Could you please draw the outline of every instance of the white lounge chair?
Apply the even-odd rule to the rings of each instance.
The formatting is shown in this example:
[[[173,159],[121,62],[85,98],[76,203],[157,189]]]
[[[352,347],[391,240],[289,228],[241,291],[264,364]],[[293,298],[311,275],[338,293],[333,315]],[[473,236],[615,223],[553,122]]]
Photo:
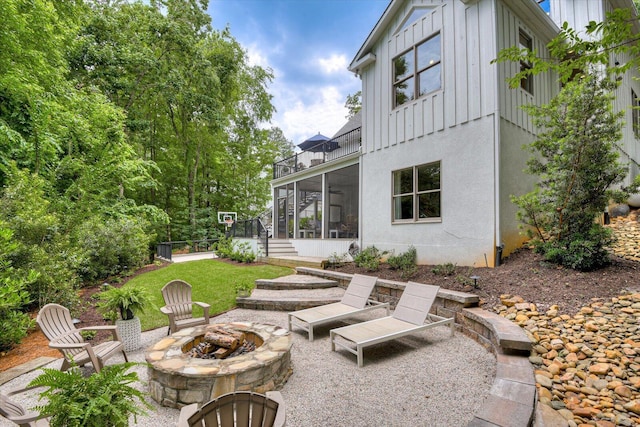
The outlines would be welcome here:
[[[330,331],[331,348],[334,352],[337,345],[356,355],[358,366],[363,367],[363,348],[394,339],[423,330],[443,325],[450,325],[452,337],[454,333],[454,319],[430,314],[429,311],[437,295],[439,287],[408,282],[393,314],[389,316],[339,328]],[[428,323],[424,322],[428,319]],[[355,350],[351,347],[355,346]]]
[[[389,316],[389,304],[368,299],[377,281],[377,277],[354,274],[352,279],[340,302],[333,303],[288,313],[288,330],[291,331],[293,324],[308,332],[309,342],[314,340],[313,328],[319,325],[328,323],[352,316],[370,310],[381,308],[385,308]]]

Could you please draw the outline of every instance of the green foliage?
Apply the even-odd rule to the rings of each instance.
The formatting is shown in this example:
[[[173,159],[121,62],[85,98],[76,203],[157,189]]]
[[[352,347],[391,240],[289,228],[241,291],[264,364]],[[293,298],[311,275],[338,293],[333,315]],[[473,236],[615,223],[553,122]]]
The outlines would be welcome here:
[[[518,217],[525,225],[528,234],[547,259],[575,269],[590,270],[610,263],[606,248],[610,240],[606,232],[594,221],[602,213],[610,200],[622,200],[638,190],[638,180],[628,187],[618,188],[627,172],[627,167],[618,163],[617,143],[621,136],[621,122],[624,112],[614,114],[612,100],[621,74],[639,65],[639,45],[627,41],[635,39],[630,9],[617,9],[608,13],[603,23],[590,22],[584,31],[577,31],[564,22],[560,34],[547,45],[551,58],[516,47],[501,51],[496,61],[529,62],[533,67],[517,74],[509,81],[512,87],[517,87],[521,79],[531,75],[554,70],[563,86],[558,95],[547,105],[525,107],[536,127],[541,131],[530,148],[537,155],[528,162],[528,172],[540,178],[536,191],[511,199],[520,208]],[[621,62],[612,62],[611,58],[616,56],[626,58]]]
[[[137,364],[129,362],[122,364],[108,365],[102,368],[100,372],[85,377],[79,369],[74,367],[65,372],[54,369],[44,368],[42,373],[31,382],[29,386],[48,387],[39,395],[48,402],[35,408],[42,414],[50,416],[51,427],[125,427],[129,425],[129,418],[133,415],[135,422],[138,415],[147,415],[144,408],[151,409],[151,405],[145,401],[145,394],[132,386],[140,380],[136,372],[127,372]]]
[[[234,251],[234,246],[232,237],[222,237],[214,244],[214,253],[221,258],[230,258]]]
[[[26,335],[28,329],[34,324],[28,314],[22,311],[30,301],[30,296],[26,289],[28,283],[35,281],[37,276],[36,272],[31,272],[25,277],[19,277],[11,266],[9,258],[18,245],[12,241],[12,232],[0,224],[0,351],[4,351],[19,343]]]
[[[131,320],[139,313],[143,313],[147,307],[152,304],[151,299],[147,292],[144,288],[130,285],[126,285],[121,287],[110,287],[106,290],[101,292],[98,297],[99,301],[97,305],[98,310],[108,318],[114,320],[118,317],[123,320]]]
[[[446,277],[455,275],[456,269],[456,264],[449,262],[448,263],[440,264],[432,268],[432,273],[433,273],[440,276],[446,276]]]
[[[333,254],[330,254],[327,260],[327,267],[329,268],[333,268],[341,266],[345,264],[349,258],[349,256],[347,253],[339,254],[335,252],[331,253]]]
[[[580,271],[592,271],[603,267],[609,264],[610,260],[608,248],[612,241],[612,234],[611,230],[600,226],[599,224],[593,224],[592,228],[584,235],[580,234],[573,235],[571,239],[557,240],[537,241],[536,250],[544,255],[545,260],[558,264]]]
[[[411,277],[417,270],[417,251],[414,246],[410,246],[407,251],[398,255],[393,255],[389,256],[387,262],[392,269],[401,271],[401,276],[403,279],[407,279]]]
[[[127,217],[111,219],[104,221],[94,217],[84,223],[74,232],[76,245],[83,251],[85,256],[80,271],[85,280],[105,279],[110,276],[120,274],[128,270],[138,268],[148,263],[150,237],[145,231],[146,221]]]
[[[543,129],[531,145],[532,151],[537,154],[528,161],[528,172],[541,177],[534,191],[519,197],[513,197],[512,201],[521,208],[518,214],[537,247],[548,260],[579,270],[589,270],[609,264],[609,256],[605,248],[611,242],[601,225],[594,223],[611,199],[617,199],[628,193],[628,189],[611,189],[623,181],[627,168],[619,164],[615,143],[621,136],[621,114],[613,114],[611,102],[616,83],[587,72],[579,79],[567,83],[550,104],[539,107],[531,106],[526,108],[538,129]]]
[[[379,266],[382,260],[382,257],[388,253],[387,251],[381,251],[374,246],[370,246],[365,248],[359,253],[354,257],[354,262],[356,266],[365,268],[368,271],[375,271],[379,270]]]
[[[256,254],[251,249],[249,242],[234,242],[231,237],[225,237],[220,239],[216,242],[214,250],[217,255],[222,258],[227,258],[239,262],[250,263],[254,262],[256,258]]]
[[[62,230],[63,226],[59,216],[53,213],[53,208],[47,198],[48,186],[44,179],[38,175],[32,174],[25,170],[19,170],[14,167],[5,168],[8,181],[0,200],[0,218],[12,232],[15,246],[8,256],[17,275],[23,276],[34,270],[36,274],[35,280],[29,281],[26,288],[33,300],[40,306],[49,303],[58,303],[70,308],[75,307],[80,302],[75,292],[77,285],[77,278],[75,273],[76,263],[79,259],[78,252],[70,244]]]

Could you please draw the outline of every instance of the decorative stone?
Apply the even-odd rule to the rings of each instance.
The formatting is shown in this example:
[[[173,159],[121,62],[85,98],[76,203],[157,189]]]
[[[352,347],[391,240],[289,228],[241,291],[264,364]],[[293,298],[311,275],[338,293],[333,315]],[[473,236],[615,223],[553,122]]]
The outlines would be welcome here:
[[[145,354],[148,367],[150,382],[149,387],[152,398],[164,406],[179,408],[192,403],[203,403],[214,397],[237,390],[272,390],[284,383],[291,373],[290,359],[290,351],[292,344],[292,336],[287,330],[273,325],[256,324],[249,322],[236,322],[222,325],[205,325],[183,330],[153,345]],[[219,327],[232,328],[245,334],[247,339],[255,343],[256,347],[254,351],[226,359],[203,359],[189,357],[188,350],[194,347],[193,342],[200,342],[207,332]]]

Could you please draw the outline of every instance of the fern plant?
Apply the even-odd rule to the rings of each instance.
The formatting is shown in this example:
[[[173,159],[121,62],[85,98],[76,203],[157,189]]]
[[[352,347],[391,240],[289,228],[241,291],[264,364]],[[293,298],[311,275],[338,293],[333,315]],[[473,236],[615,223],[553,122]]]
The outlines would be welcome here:
[[[147,415],[144,408],[151,409],[151,405],[144,399],[145,394],[131,385],[140,381],[136,372],[127,372],[137,363],[129,362],[120,364],[106,366],[98,373],[85,377],[76,366],[65,372],[54,369],[44,368],[43,373],[30,382],[30,386],[43,387],[48,388],[40,393],[40,398],[48,400],[46,404],[34,408],[45,416],[50,416],[50,425],[54,427],[127,427],[129,423],[129,418],[133,415],[135,423],[137,415]]]

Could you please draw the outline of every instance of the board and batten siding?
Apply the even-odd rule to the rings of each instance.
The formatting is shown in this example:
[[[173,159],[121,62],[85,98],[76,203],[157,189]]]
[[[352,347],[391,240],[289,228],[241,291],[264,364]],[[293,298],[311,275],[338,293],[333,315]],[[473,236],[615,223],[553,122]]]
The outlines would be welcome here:
[[[495,66],[489,63],[495,57],[494,20],[490,2],[483,1],[466,4],[460,1],[415,0],[406,3],[386,29],[386,33],[375,47],[376,63],[362,73],[363,89],[364,116],[363,153],[387,148],[475,120],[495,112]],[[392,88],[392,59],[439,32],[441,36],[441,89],[393,109]],[[434,7],[433,11],[402,30],[397,31],[411,11],[418,7]]]
[[[558,84],[555,77],[549,74],[541,74],[533,76],[533,95],[520,87],[511,88],[506,80],[518,73],[520,69],[520,64],[515,62],[501,62],[499,66],[498,78],[501,118],[521,128],[530,134],[535,132],[534,126],[530,117],[521,107],[530,104],[542,105],[550,102],[552,96],[557,92]],[[519,46],[519,35],[521,30],[531,38],[533,49],[544,57],[550,57],[546,45],[550,40],[542,38],[508,7],[508,2],[497,1],[497,20],[498,24],[497,39],[498,51],[515,46]]]

